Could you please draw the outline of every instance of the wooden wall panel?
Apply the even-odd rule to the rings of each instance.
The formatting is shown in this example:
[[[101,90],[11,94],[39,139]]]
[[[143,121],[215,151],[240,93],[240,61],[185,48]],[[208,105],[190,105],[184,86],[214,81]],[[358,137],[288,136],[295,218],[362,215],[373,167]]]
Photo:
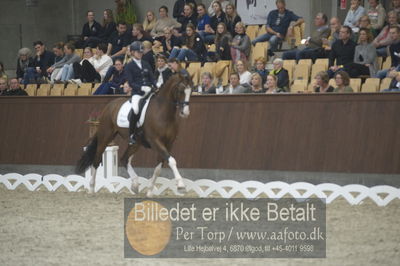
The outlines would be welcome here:
[[[317,171],[363,173],[400,173],[400,94],[393,94],[389,94],[275,95],[210,96],[192,96],[191,113],[189,119],[183,121],[173,152],[179,167],[190,168],[278,170],[297,171]],[[115,97],[0,97],[0,164],[10,163],[21,164],[75,164],[87,140],[88,126],[85,122],[92,111],[99,111]],[[142,149],[135,158],[135,166],[150,167],[155,166],[155,154],[148,150]],[[120,139],[116,142],[122,145],[121,150],[126,147],[126,142]]]

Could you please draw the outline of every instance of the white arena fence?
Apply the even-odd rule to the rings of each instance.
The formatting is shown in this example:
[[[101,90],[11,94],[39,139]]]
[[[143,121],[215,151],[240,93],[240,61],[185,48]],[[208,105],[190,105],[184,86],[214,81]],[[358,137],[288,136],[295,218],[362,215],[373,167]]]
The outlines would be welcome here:
[[[355,184],[341,186],[330,183],[325,183],[316,185],[304,182],[298,182],[290,184],[278,181],[265,183],[254,181],[239,182],[232,180],[215,181],[206,179],[194,180],[184,179],[187,192],[194,196],[203,197],[220,197],[224,198],[241,197],[252,199],[260,197],[265,197],[277,199],[285,197],[301,198],[304,199],[314,197],[324,199],[327,204],[332,203],[335,199],[343,198],[351,205],[362,204],[363,200],[368,199],[372,200],[379,206],[385,206],[394,200],[400,200],[400,189],[390,186],[383,185],[371,187]],[[88,189],[91,176],[91,171],[87,170],[85,176],[75,175],[63,176],[55,174],[44,175],[34,174],[29,174],[23,175],[16,173],[11,173],[0,175],[0,184],[4,185],[8,190],[14,190],[23,186],[30,191],[37,191],[43,187],[49,191],[55,191],[63,186],[68,192],[76,192],[84,189]],[[103,156],[103,163],[97,170],[95,192],[105,188],[112,193],[117,193],[123,190],[131,192],[131,180],[117,175],[117,155],[118,147],[114,146],[107,148]],[[175,196],[184,196],[177,191],[175,180],[159,177],[156,183],[157,189],[154,191],[154,195],[162,195],[168,192],[172,192]],[[140,186],[139,189],[140,193],[150,187],[149,179],[141,177],[139,179]]]

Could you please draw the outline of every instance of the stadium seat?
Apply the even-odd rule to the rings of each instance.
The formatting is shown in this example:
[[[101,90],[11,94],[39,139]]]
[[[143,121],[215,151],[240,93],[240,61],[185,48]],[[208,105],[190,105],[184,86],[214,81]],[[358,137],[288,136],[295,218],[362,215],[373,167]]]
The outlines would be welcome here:
[[[37,84],[30,84],[26,85],[25,91],[26,91],[29,96],[36,96],[37,88]]]
[[[312,59],[301,59],[297,62],[299,63],[297,64],[306,65],[311,69],[313,62],[312,64]]]
[[[304,93],[306,90],[307,86],[304,84],[300,83],[296,83],[291,86],[291,91],[289,92],[294,93]]]
[[[380,70],[382,69],[383,59],[383,57],[377,57],[376,61],[377,59],[377,69]]]
[[[41,84],[38,90],[37,89],[37,94],[35,95],[40,96],[48,96],[50,91],[50,84]]]
[[[302,79],[308,81],[309,79],[310,71],[309,67],[305,64],[301,65],[302,64],[295,66],[293,76],[293,80],[300,79]]]
[[[333,87],[334,88],[336,88],[336,83],[334,78],[331,78],[329,81],[329,85]]]
[[[313,78],[309,84],[308,84],[307,88],[307,92],[311,92],[310,93],[314,92],[314,85],[316,82],[315,78],[314,80]]]
[[[387,59],[383,62],[381,70],[382,69],[390,69],[391,67],[391,57],[389,56],[385,58]]]
[[[380,80],[379,78],[368,78],[362,86],[361,88],[361,92],[377,92],[379,90]]]
[[[229,81],[229,76],[232,63],[232,61],[230,60],[221,60],[217,62],[215,66],[215,70],[214,83],[215,85],[220,84],[223,86],[224,86],[228,85]]]
[[[268,60],[268,53],[267,53],[269,46],[269,42],[259,42],[253,47],[252,45],[251,64],[252,65],[256,64],[255,63],[255,59],[262,57]]]
[[[360,92],[362,80],[361,78],[354,78],[350,79],[350,86],[353,90],[355,92]]]
[[[93,94],[101,84],[102,83],[95,83],[91,89],[91,95],[93,95]],[[86,84],[90,84],[92,83],[88,83]],[[83,83],[81,86],[82,88]]]
[[[325,65],[326,69],[328,69],[329,63],[329,59],[327,58],[319,58],[317,59],[316,59],[314,64]]]
[[[68,84],[64,91],[64,96],[76,96],[78,85],[76,84]]]
[[[296,65],[296,61],[294,60],[283,60],[283,68],[287,70],[288,72],[290,82],[294,81],[293,80],[293,76],[294,66]]]
[[[248,25],[246,28],[246,34],[249,36],[250,40],[254,40],[256,38],[259,28],[259,26],[257,25]]]
[[[263,35],[267,33],[266,26],[264,25],[260,27],[257,34],[257,37]]]
[[[50,91],[50,96],[61,96],[63,95],[64,87],[62,86],[54,86]],[[55,84],[58,85],[65,85],[63,84]]]
[[[392,80],[391,78],[385,78],[381,81],[379,91],[381,91],[389,88],[390,84]]]
[[[317,64],[317,63],[312,65],[311,78],[315,78],[316,74],[322,71],[327,71],[327,66],[323,64]]]
[[[75,49],[75,54],[79,55],[82,59],[83,56],[83,51],[84,53],[83,49]]]
[[[200,77],[202,73],[206,72],[210,72],[212,75],[213,77],[215,74],[215,67],[216,63],[214,62],[206,62],[200,70]]]
[[[87,96],[91,95],[91,88],[85,87],[81,87],[77,89],[77,96]]]
[[[188,71],[192,78],[193,83],[196,87],[198,84],[199,80],[199,76],[200,72],[201,64],[200,62],[191,62],[187,68],[186,70]]]

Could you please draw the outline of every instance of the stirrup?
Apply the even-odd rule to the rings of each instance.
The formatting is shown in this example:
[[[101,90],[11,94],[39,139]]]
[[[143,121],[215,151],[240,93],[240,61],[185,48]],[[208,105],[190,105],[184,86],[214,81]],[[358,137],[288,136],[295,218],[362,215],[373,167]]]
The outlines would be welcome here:
[[[136,144],[136,138],[135,134],[131,134],[133,135],[130,135],[129,140],[129,145],[133,145]]]

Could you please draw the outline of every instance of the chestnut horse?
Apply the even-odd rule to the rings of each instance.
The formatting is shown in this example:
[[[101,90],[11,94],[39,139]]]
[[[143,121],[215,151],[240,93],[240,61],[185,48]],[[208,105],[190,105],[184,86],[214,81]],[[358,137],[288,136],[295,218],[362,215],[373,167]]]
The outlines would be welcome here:
[[[158,93],[151,97],[145,116],[144,124],[141,128],[141,134],[138,136],[136,144],[128,146],[123,157],[123,161],[127,161],[126,165],[129,175],[132,180],[132,191],[137,194],[139,190],[138,176],[135,172],[132,166],[132,161],[134,153],[142,146],[149,147],[158,153],[157,165],[151,179],[151,186],[147,193],[148,197],[152,197],[156,179],[160,174],[163,163],[166,162],[173,172],[177,185],[179,191],[185,191],[185,186],[182,177],[177,168],[176,160],[169,154],[178,132],[179,124],[179,116],[186,118],[189,114],[189,102],[193,84],[190,77],[179,73],[172,75],[160,89]],[[128,100],[125,98],[119,98],[108,103],[102,113],[99,120],[99,126],[96,133],[91,139],[82,156],[78,162],[76,168],[76,173],[82,173],[91,166],[93,171],[90,183],[90,192],[94,192],[95,182],[96,170],[101,162],[102,155],[106,147],[118,134],[124,139],[128,139],[128,129],[117,126],[117,116],[121,106]]]

